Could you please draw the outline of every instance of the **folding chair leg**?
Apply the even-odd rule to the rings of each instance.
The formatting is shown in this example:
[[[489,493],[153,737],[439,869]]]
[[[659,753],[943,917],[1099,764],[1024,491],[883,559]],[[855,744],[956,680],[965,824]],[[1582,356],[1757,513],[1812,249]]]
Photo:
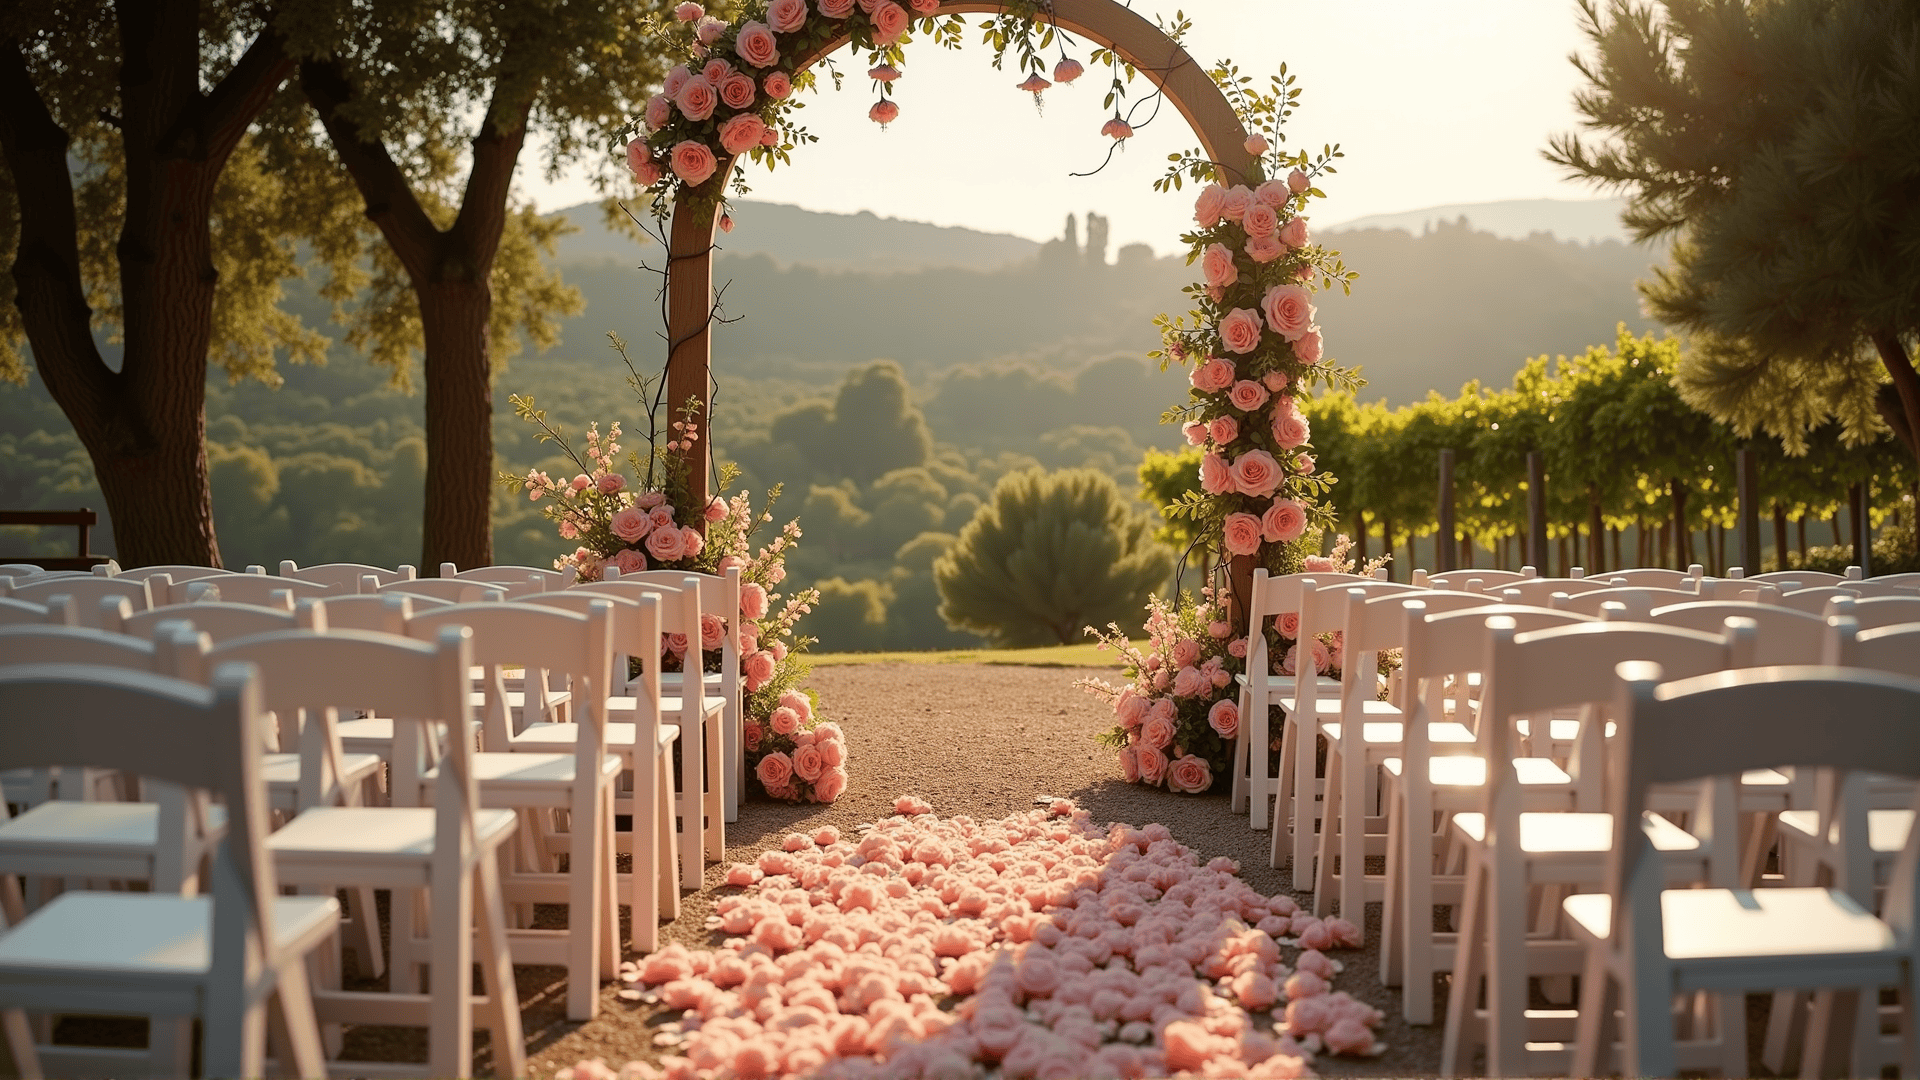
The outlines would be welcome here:
[[[1599,1076],[1606,1065],[1607,1049],[1612,1040],[1614,1024],[1612,1014],[1617,996],[1607,961],[1605,943],[1590,945],[1583,971],[1572,1071],[1572,1076]]]
[[[1271,817],[1270,854],[1270,868],[1278,869],[1282,864],[1282,856],[1286,849],[1286,838],[1293,826],[1291,800],[1294,771],[1293,762],[1296,751],[1296,740],[1293,726],[1282,720],[1282,746]]]
[[[271,1016],[279,1035],[286,1057],[291,1058],[292,1069],[284,1058],[280,1065],[287,1075],[302,1077],[319,1077],[328,1075],[305,966],[300,960],[292,960],[277,973],[275,1003]],[[216,1075],[210,1070],[206,1070],[205,1075]]]
[[[1484,897],[1487,869],[1478,853],[1469,856],[1452,979],[1439,1073],[1446,1077],[1460,1076],[1472,1049],[1467,1039],[1469,1028],[1475,1024],[1485,946],[1485,910]]]
[[[636,952],[651,953],[659,948],[659,929],[661,902],[658,886],[660,875],[660,849],[658,841],[659,796],[659,770],[656,764],[635,763],[634,778],[632,835],[633,845],[629,893],[632,947]],[[657,752],[652,759],[657,763]]]
[[[706,756],[706,798],[705,859],[710,862],[723,862],[725,855],[725,782],[726,760],[722,750],[726,733],[726,718],[724,712],[713,719],[713,728],[706,741],[711,750]]]
[[[600,966],[602,977],[609,977],[618,972],[621,955],[617,871],[617,838],[614,819],[615,785],[610,782],[603,790],[603,822],[600,832],[604,854],[600,864],[602,869],[598,876],[601,950]]]
[[[1250,803],[1249,792],[1251,780],[1248,774],[1248,738],[1244,711],[1241,724],[1236,734],[1233,762],[1231,769],[1232,782],[1230,796],[1230,813],[1249,813],[1250,827],[1258,828],[1259,813],[1249,810]]]
[[[1292,794],[1293,862],[1291,873],[1294,890],[1299,891],[1310,889],[1314,880],[1313,863],[1316,817],[1320,818],[1322,831],[1331,827],[1331,819],[1325,817],[1323,808],[1318,805],[1319,799],[1317,764],[1319,734],[1317,721],[1308,719],[1295,724],[1295,777]]]
[[[1406,885],[1403,853],[1404,835],[1404,807],[1398,784],[1387,788],[1387,832],[1388,836],[1380,937],[1380,979],[1384,986],[1400,986],[1404,977],[1405,933],[1401,925],[1406,918],[1403,892]]]
[[[0,1010],[0,1028],[4,1033],[16,1073],[29,1080],[38,1080],[42,1075],[33,1034],[24,1011],[17,1009]]]
[[[681,789],[680,796],[682,844],[679,849],[683,887],[699,888],[704,872],[702,834],[703,800],[702,791],[705,725],[703,718],[697,715],[697,706],[689,704],[680,728],[681,762]],[[689,702],[698,702],[697,684],[689,684],[695,688],[687,691]]]
[[[1342,844],[1341,829],[1346,793],[1339,781],[1342,768],[1342,755],[1339,747],[1330,741],[1326,765],[1326,781],[1320,807],[1320,828],[1317,840],[1317,854],[1312,878],[1314,894],[1313,911],[1316,917],[1324,918],[1332,914],[1335,897],[1336,877],[1336,855]],[[1343,873],[1349,869],[1343,865],[1338,868]]]
[[[656,820],[658,830],[656,842],[661,868],[657,885],[665,919],[670,921],[678,918],[680,911],[680,899],[679,860],[677,855],[672,786],[668,762],[664,755],[658,761],[658,791]]]
[[[477,861],[474,874],[478,902],[479,946],[476,951],[482,967],[483,981],[488,1003],[484,1011],[485,1026],[489,1029],[495,1076],[514,1077],[526,1075],[525,1044],[506,928],[498,868],[492,859],[482,858]]]

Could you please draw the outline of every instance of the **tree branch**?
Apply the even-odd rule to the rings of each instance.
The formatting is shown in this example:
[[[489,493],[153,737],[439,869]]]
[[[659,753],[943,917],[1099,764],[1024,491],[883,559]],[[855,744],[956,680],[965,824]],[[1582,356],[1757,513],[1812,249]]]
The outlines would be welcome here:
[[[267,25],[231,69],[197,105],[184,111],[162,144],[166,153],[190,156],[220,167],[296,65],[286,52],[284,37],[271,27],[271,13]]]
[[[1876,396],[1876,408],[1911,454],[1920,459],[1920,409],[1920,378],[1904,345],[1897,334],[1889,331],[1875,331],[1870,337],[1892,379],[1891,387],[1884,387]],[[1888,388],[1893,392],[1889,401]]]
[[[334,60],[309,60],[300,62],[300,86],[316,110],[339,157],[354,181],[366,205],[366,215],[380,230],[415,282],[426,282],[436,273],[435,256],[442,235],[415,197],[412,186],[385,146],[343,113],[355,92],[342,67]]]
[[[16,41],[0,45],[0,149],[11,172],[20,214],[20,229],[12,272],[17,286],[16,305],[20,309],[38,367],[52,389],[72,389],[100,401],[110,393],[114,374],[100,355],[91,335],[91,314],[81,276],[72,181],[67,166],[68,134],[53,118],[32,81]]]
[[[525,138],[535,93],[524,89],[513,74],[529,50],[523,38],[516,35],[505,47],[488,111],[472,141],[473,159],[459,212],[451,230],[471,261],[471,272],[478,274],[491,265],[504,230],[505,212],[511,181]]]

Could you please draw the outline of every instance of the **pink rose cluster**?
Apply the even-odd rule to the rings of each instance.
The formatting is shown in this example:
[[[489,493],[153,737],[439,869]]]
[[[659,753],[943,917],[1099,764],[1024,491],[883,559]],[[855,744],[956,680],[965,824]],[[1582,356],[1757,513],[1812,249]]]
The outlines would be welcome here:
[[[1008,1077],[1205,1075],[1265,1078],[1308,1076],[1317,1053],[1372,1054],[1381,1012],[1331,987],[1336,969],[1324,949],[1358,944],[1358,931],[1339,920],[1318,921],[1285,896],[1264,896],[1241,880],[1231,859],[1205,862],[1161,825],[1096,827],[1085,810],[1061,799],[1051,806],[991,822],[903,813],[874,823],[855,841],[830,828],[789,835],[779,847],[729,869],[728,880],[742,891],[719,898],[709,925],[729,937],[719,950],[688,950],[677,942],[620,969],[625,983],[647,987],[682,1018],[664,1029],[683,1038],[657,1067],[631,1064],[619,1073],[596,1061],[562,1071],[569,1080],[632,1075],[681,1080],[819,1075],[889,1078],[979,1075],[988,1068]]]
[[[1184,598],[1178,607],[1158,598],[1150,600],[1146,643],[1136,646],[1114,627],[1099,636],[1103,646],[1119,651],[1128,681],[1117,686],[1100,679],[1081,680],[1077,685],[1105,701],[1114,711],[1117,726],[1101,738],[1118,753],[1122,776],[1128,781],[1196,795],[1209,791],[1217,778],[1227,776],[1240,726],[1235,675],[1244,669],[1244,651],[1234,653],[1224,609],[1216,608],[1209,588],[1198,605]]]
[[[743,744],[749,766],[768,796],[782,800],[832,803],[844,793],[849,779],[844,731],[837,723],[818,721],[810,698],[799,690],[782,691],[764,718],[748,717],[743,724]]]

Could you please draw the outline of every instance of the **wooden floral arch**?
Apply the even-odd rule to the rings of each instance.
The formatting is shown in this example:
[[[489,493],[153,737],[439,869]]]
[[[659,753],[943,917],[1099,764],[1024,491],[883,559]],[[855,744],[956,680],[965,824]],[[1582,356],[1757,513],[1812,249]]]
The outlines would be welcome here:
[[[1255,158],[1245,145],[1249,135],[1232,107],[1202,65],[1146,18],[1115,0],[1048,0],[1035,18],[1106,47],[1156,85],[1197,133],[1205,153],[1216,164],[1221,184],[1232,185],[1246,180]],[[675,410],[691,399],[700,402],[695,439],[685,452],[690,456],[691,505],[704,505],[709,498],[710,448],[707,426],[710,401],[712,253],[721,204],[714,198],[681,198],[675,202],[669,238],[667,395]],[[945,0],[935,14],[1003,13],[1005,5],[989,0]],[[841,33],[794,66],[803,71],[848,43],[849,36]],[[725,178],[734,164],[730,158],[719,161],[717,174]]]

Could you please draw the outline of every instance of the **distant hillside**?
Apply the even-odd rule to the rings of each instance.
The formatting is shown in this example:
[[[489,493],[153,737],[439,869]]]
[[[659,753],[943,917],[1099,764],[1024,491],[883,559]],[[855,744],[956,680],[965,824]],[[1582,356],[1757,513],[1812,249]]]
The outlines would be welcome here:
[[[715,266],[716,281],[727,282],[726,315],[739,319],[715,330],[716,374],[827,385],[852,366],[881,358],[897,360],[916,384],[926,384],[954,366],[1014,361],[1063,374],[1116,351],[1140,356],[1158,344],[1151,320],[1158,312],[1182,313],[1192,271],[1179,256],[1154,259],[1144,246],[1127,247],[1114,262],[1096,262],[1063,239],[1046,244],[862,215],[827,215],[751,202],[740,212],[752,222],[729,236]],[[1575,352],[1611,338],[1622,320],[1638,332],[1654,328],[1642,315],[1631,283],[1657,261],[1654,253],[1613,240],[1574,243],[1538,233],[1514,240],[1458,223],[1456,216],[1417,233],[1382,227],[1330,229],[1320,236],[1362,274],[1351,296],[1322,295],[1320,315],[1334,359],[1363,368],[1373,394],[1400,404],[1423,397],[1430,387],[1451,394],[1470,378],[1499,383],[1528,355]],[[605,255],[565,263],[566,279],[587,297],[587,311],[563,323],[564,353],[594,356],[606,330],[640,343],[652,338],[656,279]],[[571,239],[573,252],[612,251],[596,217],[583,214],[594,227]],[[857,251],[894,252],[901,263],[855,265]],[[767,250],[741,252],[730,245],[737,238]],[[1016,257],[983,266],[995,252]]]
[[[1588,242],[1611,240],[1625,242],[1630,238],[1618,220],[1625,201],[1610,198],[1589,200],[1517,200],[1437,206],[1396,213],[1371,215],[1339,223],[1330,223],[1328,228],[1345,230],[1378,229],[1403,229],[1418,236],[1439,222],[1456,222],[1464,216],[1476,229],[1509,239],[1524,239],[1535,233],[1549,233],[1559,239]]]
[[[733,205],[739,228],[718,238],[721,251],[734,256],[764,255],[780,266],[805,265],[821,269],[878,272],[912,271],[939,266],[989,270],[1034,257],[1041,245],[1021,237],[879,217],[868,211],[850,214],[816,212],[789,205],[742,200]],[[609,261],[628,266],[644,258],[645,248],[606,229],[597,203],[588,203],[556,211],[582,230],[560,240],[559,262]]]

